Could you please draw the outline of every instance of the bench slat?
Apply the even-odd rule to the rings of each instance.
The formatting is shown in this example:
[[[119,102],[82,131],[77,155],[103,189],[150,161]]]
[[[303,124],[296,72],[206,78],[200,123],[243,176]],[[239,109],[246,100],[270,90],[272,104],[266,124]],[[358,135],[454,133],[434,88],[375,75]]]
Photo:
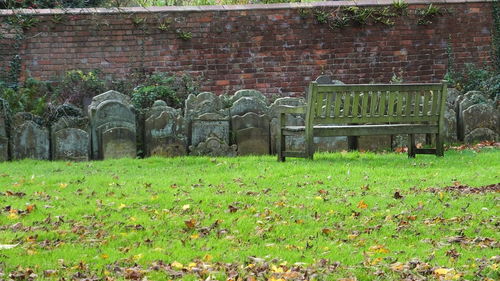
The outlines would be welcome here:
[[[334,109],[334,113],[333,116],[335,117],[339,117],[340,113],[341,104],[342,98],[342,93],[340,92],[336,92],[335,95]]]
[[[433,100],[432,102],[431,115],[438,115],[439,113],[439,103],[441,90],[440,92],[439,90],[434,92]]]
[[[342,116],[342,117],[346,117],[350,116],[351,106],[351,101],[352,97],[350,92],[342,92],[343,96],[345,97],[344,110]]]
[[[357,117],[360,107],[360,97],[361,93],[357,92],[355,92],[354,95],[352,107],[352,115],[353,117]]]
[[[424,116],[428,116],[429,114],[429,104],[431,100],[432,96],[432,92],[424,92],[424,99],[423,104],[422,111],[421,115]]]
[[[393,116],[395,107],[396,93],[394,92],[389,92],[388,110],[388,116]]]

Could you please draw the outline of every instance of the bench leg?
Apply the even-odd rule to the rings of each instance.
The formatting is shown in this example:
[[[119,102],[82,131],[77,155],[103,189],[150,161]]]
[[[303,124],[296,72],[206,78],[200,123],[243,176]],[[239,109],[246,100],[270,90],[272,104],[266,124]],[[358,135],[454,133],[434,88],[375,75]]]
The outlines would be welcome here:
[[[285,157],[283,153],[285,149],[285,136],[281,134],[281,130],[277,135],[277,140],[276,144],[277,148],[277,155],[278,159],[276,159],[280,162],[284,162],[285,161]]]
[[[441,157],[445,156],[444,155],[444,134],[440,132],[436,136],[436,156]]]
[[[416,147],[415,144],[415,135],[413,134],[409,134],[408,139],[408,157],[411,158],[415,158]]]
[[[313,160],[314,150],[314,139],[313,135],[312,130],[307,130],[306,128],[305,142],[306,140],[306,157],[311,160]]]
[[[349,136],[347,137],[348,141],[348,150],[351,151],[357,151],[359,146],[358,145],[358,137],[356,136]]]

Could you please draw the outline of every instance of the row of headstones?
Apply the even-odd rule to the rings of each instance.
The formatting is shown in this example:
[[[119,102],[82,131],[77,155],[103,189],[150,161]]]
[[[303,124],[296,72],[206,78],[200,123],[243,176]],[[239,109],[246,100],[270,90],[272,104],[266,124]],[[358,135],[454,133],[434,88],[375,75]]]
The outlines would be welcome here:
[[[50,125],[46,126],[43,119],[29,113],[18,113],[10,118],[7,103],[0,99],[0,162],[9,159],[16,160],[25,158],[82,161],[90,159],[105,159],[127,157],[136,157],[138,149],[137,142],[143,137],[141,141],[145,156],[159,155],[164,156],[194,155],[227,156],[257,154],[255,155],[274,153],[274,138],[277,121],[277,106],[284,104],[289,105],[303,105],[305,100],[297,98],[280,98],[269,106],[264,95],[254,90],[240,90],[230,97],[230,107],[226,108],[223,99],[207,91],[198,95],[190,95],[186,101],[184,114],[178,109],[171,108],[162,101],[156,101],[151,109],[146,112],[143,119],[137,117],[128,97],[115,91],[110,91],[94,97],[89,107],[87,116],[73,106],[69,105],[60,106],[51,114]],[[303,117],[296,117],[295,124],[303,123]]]
[[[137,117],[128,97],[115,91],[110,91],[94,97],[88,109],[88,118],[79,110],[67,105],[60,106],[53,114],[51,125],[47,128],[41,118],[27,113],[18,113],[9,120],[8,107],[0,98],[0,160],[31,158],[38,159],[71,160],[105,159],[127,157],[136,157],[138,149],[138,139],[145,156],[159,155],[164,156],[197,155],[222,156],[274,154],[275,150],[275,138],[277,130],[278,106],[283,105],[297,106],[306,104],[301,98],[280,98],[268,106],[267,99],[257,90],[239,90],[229,100],[230,107],[226,107],[222,98],[208,92],[189,96],[185,103],[184,115],[181,110],[168,107],[164,101],[156,101],[151,109],[146,112],[144,119]],[[500,120],[499,111],[495,105],[487,102],[476,103],[485,99],[479,92],[470,92],[462,96],[457,96],[457,92],[451,90],[448,96],[445,119],[447,142],[459,141],[498,140]],[[373,136],[358,138],[358,148],[366,150],[402,146],[406,144],[403,136]],[[319,137],[314,139],[318,150],[329,151],[348,149],[347,137]],[[300,137],[287,138],[287,144],[289,150],[302,150],[304,146],[304,138]],[[304,116],[288,116],[286,125],[304,125]],[[319,77],[317,81],[324,83],[342,83],[327,77]]]

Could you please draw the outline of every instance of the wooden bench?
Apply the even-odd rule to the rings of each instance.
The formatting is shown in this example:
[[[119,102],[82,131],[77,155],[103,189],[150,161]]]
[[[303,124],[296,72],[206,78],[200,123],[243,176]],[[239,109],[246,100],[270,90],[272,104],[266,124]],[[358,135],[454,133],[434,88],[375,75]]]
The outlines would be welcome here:
[[[277,140],[278,161],[285,161],[285,157],[303,157],[312,159],[314,152],[313,137],[384,135],[409,134],[408,157],[415,157],[415,154],[435,154],[440,157],[444,155],[443,139],[445,102],[447,93],[447,87],[446,82],[429,84],[381,84],[343,85],[321,84],[317,82],[312,82],[309,87],[306,106],[300,107],[281,106],[279,117],[279,130]],[[415,145],[415,134],[436,134],[435,149],[417,149]],[[285,138],[289,136],[305,136],[305,151],[286,151]],[[286,114],[305,114],[305,126],[286,126]]]

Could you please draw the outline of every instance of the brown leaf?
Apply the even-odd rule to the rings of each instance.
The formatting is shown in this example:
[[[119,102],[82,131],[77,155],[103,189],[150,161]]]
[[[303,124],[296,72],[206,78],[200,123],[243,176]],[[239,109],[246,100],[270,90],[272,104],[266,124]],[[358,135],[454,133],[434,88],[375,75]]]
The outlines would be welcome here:
[[[332,229],[328,228],[323,228],[322,231],[323,234],[327,235],[331,233],[332,231]]]
[[[197,221],[195,219],[192,219],[184,221],[185,225],[189,228],[191,229],[196,227]]]
[[[238,209],[238,208],[232,205],[229,205],[228,208],[230,213],[235,213]]]
[[[396,191],[393,196],[394,199],[402,199],[403,197],[400,193],[399,191]]]

